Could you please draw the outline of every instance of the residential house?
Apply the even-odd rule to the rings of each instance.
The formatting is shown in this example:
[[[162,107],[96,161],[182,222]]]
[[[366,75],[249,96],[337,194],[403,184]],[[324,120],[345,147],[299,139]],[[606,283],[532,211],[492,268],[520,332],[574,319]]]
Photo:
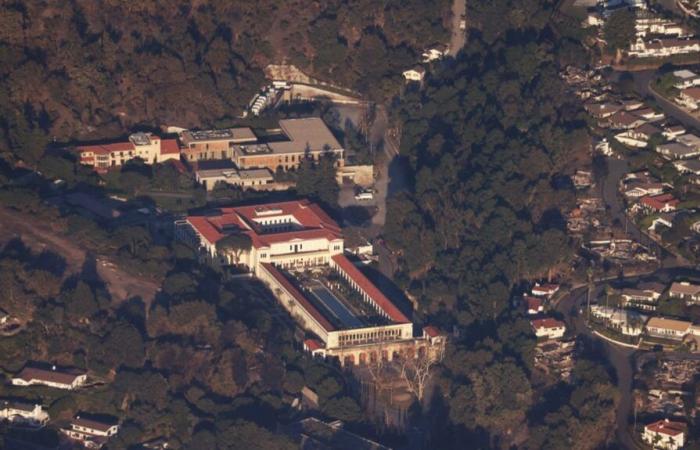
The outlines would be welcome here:
[[[37,427],[45,425],[49,419],[49,415],[43,410],[42,405],[24,401],[10,400],[0,400],[0,419],[6,420],[13,424],[25,425]]]
[[[544,310],[543,300],[540,298],[526,295],[523,297],[528,316],[529,315],[536,315],[542,313]]]
[[[693,303],[693,304],[700,303],[700,285],[692,284],[688,282],[673,282],[669,290],[669,296],[671,297],[684,299],[688,304]]]
[[[564,322],[551,318],[543,318],[539,319],[531,320],[531,325],[537,337],[539,338],[558,339],[562,338],[566,331],[566,327]]]
[[[695,86],[700,86],[700,76],[693,72],[689,70],[679,70],[672,72],[677,81],[674,85],[674,87],[680,90],[686,89]]]
[[[672,213],[663,213],[654,219],[648,228],[648,231],[653,235],[660,238],[662,233],[665,228],[669,229],[673,227],[673,222],[676,212]]]
[[[679,24],[670,20],[655,16],[641,17],[638,16],[635,25],[636,35],[640,37],[645,37],[648,35],[663,35],[680,37],[688,33],[681,24]]]
[[[644,289],[623,289],[620,294],[621,298],[621,306],[624,308],[632,307],[647,311],[652,311],[656,310],[657,304],[662,292],[661,288],[652,287]]]
[[[663,183],[651,183],[637,182],[633,181],[628,183],[623,186],[623,195],[628,198],[640,198],[645,196],[654,195],[658,195],[663,193],[666,187]]]
[[[674,450],[681,449],[685,444],[685,436],[687,429],[686,423],[672,421],[664,419],[645,425],[642,435],[642,440],[651,446],[655,449]]]
[[[49,368],[45,368],[37,366],[27,366],[17,375],[11,380],[12,384],[18,386],[42,385],[61,389],[74,390],[86,383],[88,374],[84,371],[76,369],[61,369],[54,365]]]
[[[621,143],[630,147],[643,148],[647,146],[649,140],[653,136],[662,133],[660,129],[648,123],[646,123],[634,129],[624,131],[615,135],[615,139]]]
[[[604,119],[609,117],[623,109],[623,105],[616,103],[588,103],[584,105],[584,107],[588,113],[592,116],[597,119]]]
[[[700,175],[700,160],[692,159],[694,160],[684,160],[674,161],[673,165],[679,173],[683,174],[687,174]]]
[[[69,427],[60,431],[71,439],[79,442],[87,448],[99,449],[113,436],[117,434],[119,429],[119,424],[115,421],[109,421],[77,415],[71,422]]]
[[[641,126],[647,122],[645,119],[641,118],[634,114],[626,111],[618,111],[607,119],[607,123],[609,124],[610,128],[617,130],[626,130],[635,128]]]
[[[442,44],[438,44],[427,49],[422,53],[422,62],[426,63],[441,59],[446,55],[449,49],[447,45]]]
[[[625,111],[635,111],[635,115],[636,114],[636,110],[638,110],[644,106],[646,104],[642,101],[637,99],[629,99],[627,100],[622,100],[620,103]]]
[[[612,156],[613,152],[609,143],[606,138],[604,138],[599,141],[595,143],[594,147],[596,151],[604,155],[605,156]]]
[[[651,122],[659,121],[665,118],[664,114],[656,111],[651,108],[645,108],[643,109],[635,110],[634,115]]]
[[[540,297],[545,297],[549,298],[555,294],[559,289],[559,285],[555,284],[542,284],[536,283],[534,287],[531,290],[532,295]]]
[[[659,195],[643,197],[640,201],[640,205],[643,209],[655,212],[669,212],[675,210],[680,201],[671,194],[669,193]]]
[[[690,321],[685,321],[660,317],[652,317],[647,323],[646,328],[647,332],[650,336],[675,340],[682,340],[687,334],[695,334],[695,329]]]
[[[677,142],[692,148],[696,150],[696,151],[700,151],[700,137],[691,133],[687,133],[676,137]]]
[[[597,305],[591,305],[591,315],[595,318],[603,320],[612,328],[623,334],[631,336],[638,336],[642,334],[644,329],[645,324],[649,317],[634,311],[618,308],[609,307]]]
[[[667,158],[673,160],[691,158],[700,155],[700,148],[691,147],[679,142],[672,142],[665,144],[659,145],[656,147],[656,151]],[[675,139],[681,138],[680,136]]]
[[[694,39],[679,39],[675,38],[667,39],[655,39],[645,42],[641,37],[631,44],[630,48],[627,52],[629,56],[643,58],[665,57],[674,55],[685,54],[700,52],[700,40]]]
[[[424,67],[420,66],[416,66],[412,68],[407,70],[402,73],[404,77],[407,82],[422,82],[424,78],[426,71]]]
[[[685,128],[681,125],[676,125],[672,126],[666,126],[662,132],[662,134],[665,138],[670,140],[675,138],[686,133]]]
[[[692,111],[694,111],[700,108],[700,87],[692,87],[681,90],[677,102],[683,106],[684,106]]]

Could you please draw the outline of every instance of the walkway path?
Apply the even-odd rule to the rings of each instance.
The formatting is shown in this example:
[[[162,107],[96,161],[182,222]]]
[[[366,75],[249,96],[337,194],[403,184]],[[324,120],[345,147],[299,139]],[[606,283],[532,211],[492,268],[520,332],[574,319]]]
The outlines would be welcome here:
[[[448,54],[454,57],[462,49],[465,44],[466,38],[465,30],[460,29],[460,23],[462,16],[466,16],[466,0],[453,0],[452,9],[451,39]]]
[[[0,207],[0,241],[6,241],[19,236],[24,243],[35,251],[40,252],[47,249],[59,255],[65,259],[68,273],[80,272],[88,258],[95,258],[97,273],[106,286],[115,302],[121,302],[131,297],[138,296],[148,305],[160,287],[158,283],[148,278],[131,274],[123,270],[104,257],[91,255],[88,251],[53,229],[47,224],[27,215]]]

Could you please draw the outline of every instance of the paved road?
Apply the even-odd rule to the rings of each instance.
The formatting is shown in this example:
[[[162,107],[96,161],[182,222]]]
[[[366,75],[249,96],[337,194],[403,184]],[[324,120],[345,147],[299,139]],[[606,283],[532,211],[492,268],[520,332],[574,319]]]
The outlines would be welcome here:
[[[452,9],[451,38],[448,54],[451,56],[455,56],[464,46],[466,38],[465,30],[460,30],[459,24],[462,16],[466,14],[466,0],[453,0]]]
[[[694,128],[700,131],[700,119],[691,115],[682,109],[656,92],[650,87],[657,75],[657,70],[645,70],[647,71],[631,72],[634,80],[635,91],[643,98],[651,97],[655,99],[667,117],[673,118],[688,128]]]
[[[568,327],[578,335],[583,335],[600,342],[605,350],[606,356],[616,373],[617,385],[620,396],[616,418],[617,425],[616,436],[619,442],[624,448],[631,449],[638,448],[630,432],[629,422],[632,406],[632,393],[634,373],[633,368],[633,363],[643,352],[613,344],[593,334],[585,325],[585,313],[580,315],[578,311],[585,311],[587,295],[587,286],[573,288],[570,293],[558,302],[555,309],[564,315]],[[698,273],[691,268],[681,267],[661,269],[644,274],[633,275],[617,281],[632,284],[642,281],[654,280],[663,284],[669,284],[674,280]],[[602,295],[606,283],[615,282],[611,280],[599,280],[595,283],[592,297],[592,301]]]
[[[619,442],[624,448],[631,449],[637,448],[632,437],[629,432],[628,421],[630,411],[632,404],[632,385],[633,375],[631,358],[634,353],[633,349],[614,345],[596,336],[586,327],[584,317],[578,313],[581,308],[585,309],[587,294],[587,288],[583,287],[574,290],[557,304],[556,310],[564,315],[568,326],[576,335],[583,335],[595,340],[599,340],[603,346],[608,360],[615,370],[617,385],[620,397],[616,414],[616,436]],[[600,282],[596,285],[592,299],[596,297],[604,288],[605,282]]]

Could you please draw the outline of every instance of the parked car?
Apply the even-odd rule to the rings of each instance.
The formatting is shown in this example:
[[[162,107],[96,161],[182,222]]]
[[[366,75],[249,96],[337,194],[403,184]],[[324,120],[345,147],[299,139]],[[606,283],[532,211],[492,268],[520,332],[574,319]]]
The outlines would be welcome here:
[[[362,191],[361,191],[355,195],[355,199],[359,201],[370,200],[374,199],[374,193],[370,190],[364,190]]]

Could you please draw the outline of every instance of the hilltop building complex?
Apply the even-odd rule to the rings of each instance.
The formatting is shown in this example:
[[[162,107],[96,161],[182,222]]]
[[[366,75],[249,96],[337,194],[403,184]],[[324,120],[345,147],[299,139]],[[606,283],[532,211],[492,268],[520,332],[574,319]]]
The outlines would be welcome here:
[[[222,208],[205,215],[189,216],[176,223],[176,237],[198,249],[202,257],[216,264],[224,265],[235,264],[246,268],[268,285],[280,303],[312,337],[305,340],[305,348],[315,355],[338,358],[342,364],[366,363],[381,358],[389,360],[398,355],[416,355],[436,350],[445,340],[432,336],[414,336],[413,322],[373,284],[371,280],[344,254],[344,240],[340,226],[316,204],[303,200],[251,206]]]

